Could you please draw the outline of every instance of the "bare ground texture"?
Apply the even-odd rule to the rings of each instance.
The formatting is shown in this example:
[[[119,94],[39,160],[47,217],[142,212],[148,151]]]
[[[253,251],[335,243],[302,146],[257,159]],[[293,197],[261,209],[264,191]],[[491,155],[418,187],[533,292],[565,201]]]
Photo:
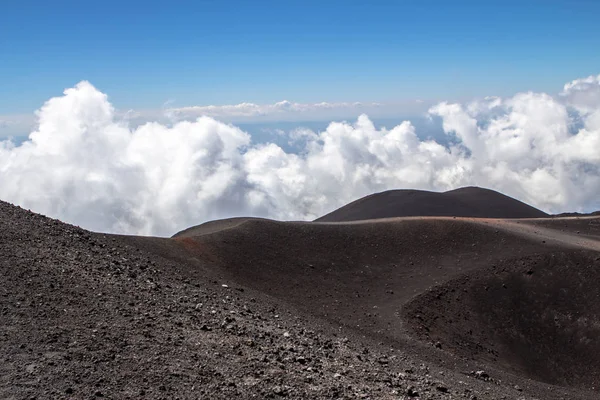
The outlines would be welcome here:
[[[584,231],[578,218],[510,220],[442,217],[397,218],[337,223],[288,223],[259,219],[237,219],[214,222],[189,229],[170,239],[95,234],[4,203],[0,203],[0,398],[5,399],[139,399],[217,399],[221,398],[370,399],[595,399],[599,397],[598,332],[598,303],[599,239],[592,227]]]

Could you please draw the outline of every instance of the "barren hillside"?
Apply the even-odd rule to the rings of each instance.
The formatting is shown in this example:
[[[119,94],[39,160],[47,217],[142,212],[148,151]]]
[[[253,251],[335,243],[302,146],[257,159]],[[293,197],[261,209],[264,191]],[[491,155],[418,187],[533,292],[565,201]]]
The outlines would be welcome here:
[[[3,318],[0,328],[0,398],[34,398],[336,398],[597,399],[600,366],[597,362],[599,305],[600,241],[596,231],[600,218],[567,218],[516,220],[439,217],[414,217],[335,223],[288,223],[259,219],[239,219],[216,221],[188,229],[171,239],[97,234],[53,220],[0,202],[0,298]]]

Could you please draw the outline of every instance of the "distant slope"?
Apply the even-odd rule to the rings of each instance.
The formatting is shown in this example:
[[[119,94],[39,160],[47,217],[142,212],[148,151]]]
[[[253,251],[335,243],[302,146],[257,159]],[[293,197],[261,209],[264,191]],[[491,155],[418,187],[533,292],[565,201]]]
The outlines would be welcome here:
[[[178,232],[172,236],[173,238],[182,237],[191,237],[204,235],[213,233],[228,229],[234,228],[248,221],[255,220],[260,220],[260,218],[244,217],[236,217],[234,218],[222,219],[218,220],[210,221],[204,223],[200,225],[194,226]]]
[[[445,216],[491,218],[536,218],[549,216],[542,211],[515,199],[492,190],[475,187],[467,187],[441,193],[417,190],[391,190],[367,196],[346,205],[316,220],[318,222],[337,222],[411,216]]]
[[[558,214],[555,214],[552,216],[557,217],[581,217],[596,216],[600,216],[600,209],[599,211],[595,211],[590,213],[569,212],[566,212]]]

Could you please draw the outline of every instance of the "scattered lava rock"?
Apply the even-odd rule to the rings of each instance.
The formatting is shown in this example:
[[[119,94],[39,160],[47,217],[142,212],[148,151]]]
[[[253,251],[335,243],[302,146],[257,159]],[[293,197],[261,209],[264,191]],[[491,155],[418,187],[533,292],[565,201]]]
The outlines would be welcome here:
[[[381,319],[388,310],[382,300],[394,302],[400,290],[394,288],[394,297],[382,290],[381,301],[370,305],[371,319],[348,320],[344,323],[317,312],[315,304],[307,298],[313,312],[234,279],[216,266],[207,246],[206,258],[196,259],[184,251],[189,243],[171,239],[132,237],[94,233],[0,202],[0,371],[0,398],[120,398],[170,399],[205,398],[216,399],[284,397],[294,399],[333,398],[356,399],[426,398],[435,399],[466,398],[493,399],[514,398],[515,385],[490,385],[483,379],[464,379],[455,358],[446,357],[446,341],[442,351],[413,339],[402,341],[391,337],[377,325],[369,326],[363,322]],[[586,394],[571,392],[559,388],[540,396],[547,399],[570,398],[586,399]],[[539,387],[519,382],[519,397],[531,399]],[[310,271],[328,273],[320,262],[309,260],[316,267]],[[333,299],[338,289],[331,281],[329,294]],[[361,287],[360,296],[372,291],[374,287]],[[224,289],[220,281],[242,290]],[[436,385],[442,372],[445,385]],[[381,255],[378,262],[394,262]],[[400,316],[391,311],[391,317],[398,321]]]

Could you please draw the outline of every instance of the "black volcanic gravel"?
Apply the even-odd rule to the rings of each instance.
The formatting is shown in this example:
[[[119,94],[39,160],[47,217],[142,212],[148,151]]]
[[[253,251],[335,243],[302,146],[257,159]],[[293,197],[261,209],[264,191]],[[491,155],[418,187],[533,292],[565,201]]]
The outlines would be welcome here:
[[[172,261],[148,251],[148,247],[170,246],[171,239],[132,238],[94,233],[0,202],[0,399],[139,399],[297,398],[366,399],[520,399],[547,398],[516,388],[485,372],[453,371],[451,363],[445,361],[449,369],[421,361],[418,356],[363,337],[348,329],[314,317],[281,301],[210,274],[210,266],[199,267],[196,275],[178,261]],[[565,397],[563,389],[556,391],[556,398],[584,398]]]

